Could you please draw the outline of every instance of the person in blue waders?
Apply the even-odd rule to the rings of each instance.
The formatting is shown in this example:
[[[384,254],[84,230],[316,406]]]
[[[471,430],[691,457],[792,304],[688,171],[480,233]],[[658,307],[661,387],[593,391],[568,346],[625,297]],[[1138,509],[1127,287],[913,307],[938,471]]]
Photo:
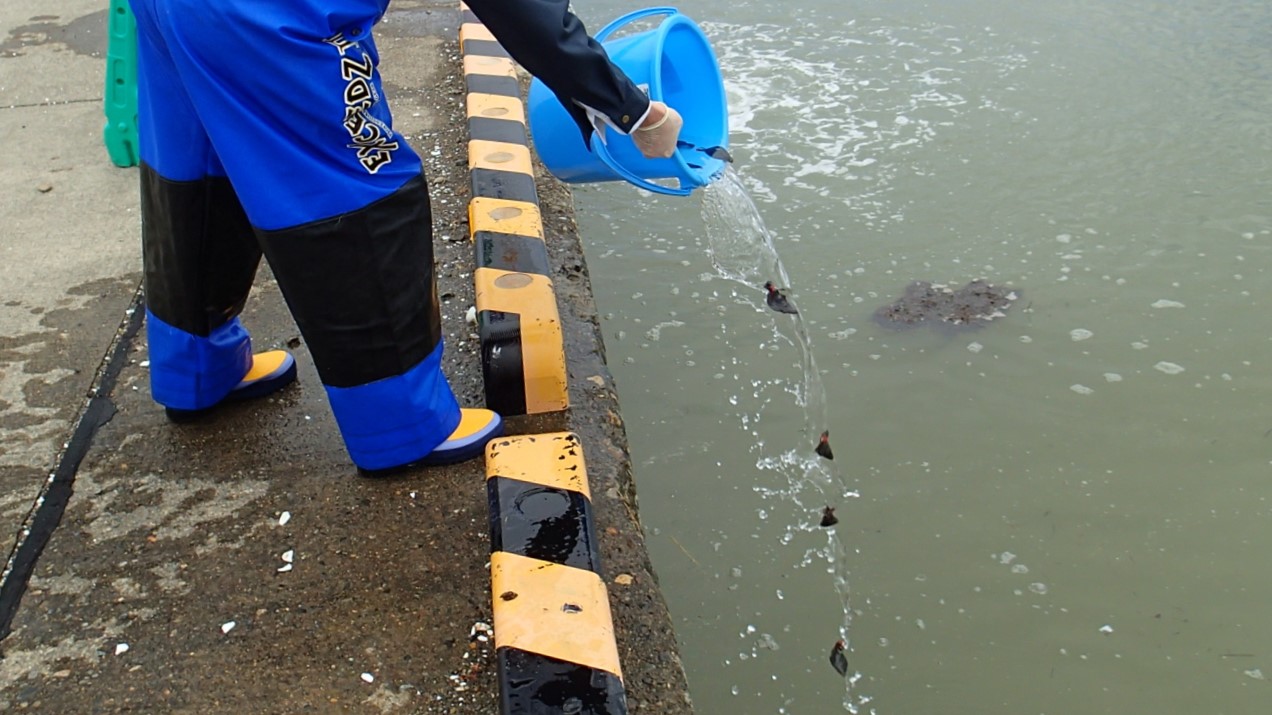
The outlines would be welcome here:
[[[421,160],[393,125],[377,68],[378,53],[370,31],[386,11],[389,0],[216,0],[130,0],[137,21],[139,131],[144,270],[152,395],[175,421],[197,416],[226,401],[264,396],[295,380],[295,359],[286,350],[252,353],[251,338],[239,319],[263,252],[310,350],[352,462],[366,473],[412,464],[452,463],[477,456],[503,430],[500,416],[486,409],[461,409],[440,368],[443,346],[433,261],[430,205]],[[682,122],[678,114],[660,102],[652,102],[609,59],[562,0],[467,0],[470,7],[516,60],[557,94],[579,125],[585,142],[605,125],[627,134],[647,157],[671,156]]]

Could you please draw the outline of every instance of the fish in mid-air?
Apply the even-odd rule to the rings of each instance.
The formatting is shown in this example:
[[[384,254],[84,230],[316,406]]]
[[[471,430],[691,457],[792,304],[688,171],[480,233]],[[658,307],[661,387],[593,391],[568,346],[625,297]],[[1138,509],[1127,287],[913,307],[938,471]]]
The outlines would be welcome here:
[[[775,311],[788,314],[798,314],[797,310],[790,302],[789,298],[786,294],[784,289],[780,289],[770,281],[763,284],[767,292],[766,302],[769,307]]]
[[[816,447],[816,454],[829,460],[834,460],[833,452],[829,443],[829,432],[824,430],[820,437],[819,442]]]
[[[826,506],[823,510],[820,526],[826,528],[836,525],[839,521],[834,512],[834,507]]]
[[[845,652],[845,642],[840,638],[833,646],[829,656],[829,659],[832,665],[841,676],[847,676],[848,664]]]

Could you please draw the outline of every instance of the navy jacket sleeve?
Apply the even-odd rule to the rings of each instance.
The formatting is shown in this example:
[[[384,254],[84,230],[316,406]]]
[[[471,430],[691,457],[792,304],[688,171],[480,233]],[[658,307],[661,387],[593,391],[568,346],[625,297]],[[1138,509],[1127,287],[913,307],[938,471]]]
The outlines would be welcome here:
[[[569,11],[569,0],[464,0],[469,7],[516,61],[553,91],[578,124],[586,142],[593,129],[584,110],[574,102],[580,102],[603,114],[617,127],[629,132],[648,109],[649,99],[609,58],[602,46],[590,37],[579,18]]]

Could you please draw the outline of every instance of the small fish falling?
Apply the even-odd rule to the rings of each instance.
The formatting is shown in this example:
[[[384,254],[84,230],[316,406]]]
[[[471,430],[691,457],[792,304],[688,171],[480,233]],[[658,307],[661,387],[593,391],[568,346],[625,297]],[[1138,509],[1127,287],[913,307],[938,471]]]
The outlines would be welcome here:
[[[784,289],[780,289],[770,281],[763,284],[767,292],[766,301],[768,306],[772,309],[777,312],[788,314],[798,314],[797,310],[791,303]]]
[[[699,149],[709,156],[718,160],[724,161],[728,163],[733,163],[734,160],[730,153],[722,145],[705,149]]]
[[[712,158],[729,163],[733,163],[734,159],[724,146],[704,147],[699,147],[687,141],[678,140],[676,145],[680,148],[695,150],[703,153]]]
[[[826,528],[836,525],[839,521],[834,514],[834,507],[826,506],[823,510],[820,525],[821,527]]]
[[[816,453],[821,456],[829,460],[834,460],[832,448],[829,443],[829,431],[823,431],[820,436],[819,442],[816,447]]]
[[[829,655],[829,661],[838,673],[842,676],[847,676],[848,668],[848,662],[845,653],[845,644],[843,640],[839,638],[832,648]]]

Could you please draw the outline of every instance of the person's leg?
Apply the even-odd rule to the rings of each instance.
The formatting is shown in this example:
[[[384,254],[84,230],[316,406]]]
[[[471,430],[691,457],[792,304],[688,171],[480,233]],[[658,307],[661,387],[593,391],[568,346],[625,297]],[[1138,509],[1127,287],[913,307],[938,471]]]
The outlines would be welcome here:
[[[305,2],[263,4],[244,0],[209,3],[172,0],[173,11],[165,17],[177,69],[257,235],[313,357],[353,462],[371,471],[425,459],[475,455],[502,423],[490,412],[462,445],[452,442],[462,413],[440,367],[443,347],[433,268],[431,214],[420,159],[393,128],[376,67],[378,58],[370,33],[380,3],[345,1],[311,7]]]
[[[293,228],[259,233],[268,258],[313,356],[351,457],[364,470],[392,467],[423,458],[447,437],[459,423],[459,407],[441,370],[442,345],[440,315],[433,271],[430,204],[422,177],[417,177],[381,200],[364,208]]]
[[[152,396],[175,414],[206,408],[230,395],[253,366],[250,337],[238,321],[261,257],[256,237],[180,81],[155,16],[154,0],[133,0],[138,27],[138,106],[144,275]]]

